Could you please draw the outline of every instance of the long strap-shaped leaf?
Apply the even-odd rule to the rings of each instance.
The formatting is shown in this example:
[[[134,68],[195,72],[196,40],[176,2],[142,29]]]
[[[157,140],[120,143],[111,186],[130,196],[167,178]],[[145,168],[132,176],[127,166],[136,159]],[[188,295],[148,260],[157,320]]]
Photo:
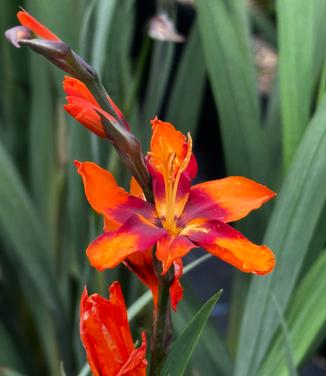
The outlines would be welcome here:
[[[178,129],[183,133],[191,132],[194,137],[195,135],[196,127],[202,102],[205,79],[205,65],[199,32],[197,23],[195,23],[188,39],[187,43],[177,70],[176,77],[172,87],[167,108],[166,120],[171,122],[176,125]]]
[[[17,260],[17,273],[20,269],[24,271],[43,300],[40,304],[46,304],[48,307],[55,308],[57,303],[54,291],[57,291],[53,270],[47,250],[48,244],[48,240],[44,235],[41,223],[31,202],[29,197],[26,192],[10,157],[0,141],[0,174],[1,178],[0,193],[0,215],[1,233],[5,235],[8,241],[3,245],[3,250],[12,254],[11,257]]]
[[[263,131],[260,126],[260,120],[253,60],[250,45],[248,29],[246,21],[245,4],[244,0],[234,0],[227,2],[220,0],[201,0],[196,2],[198,11],[198,20],[208,72],[220,118],[223,143],[228,173],[236,175],[244,175],[264,181],[266,174],[266,150],[264,143]]]
[[[304,258],[307,253],[312,237],[326,199],[326,107],[326,98],[324,98],[317,113],[312,120],[303,138],[280,194],[272,217],[269,224],[265,241],[276,253],[277,265],[272,275],[263,277],[254,277],[251,283],[242,325],[236,365],[236,375],[253,375],[261,362],[268,348],[279,323],[274,307],[269,297],[271,290],[275,295],[283,313],[284,312],[296,283]]]
[[[292,355],[295,365],[298,366],[301,362],[322,328],[326,321],[326,272],[326,251],[324,251],[317,259],[297,289],[294,296],[286,316],[289,340],[292,345]],[[259,372],[262,375],[272,374],[277,375],[287,375],[287,367],[286,358],[282,346],[282,334],[279,333],[267,355],[267,356]]]
[[[279,55],[280,88],[283,124],[283,141],[284,161],[287,168],[291,160],[309,121],[315,81],[319,72],[321,63],[325,55],[325,46],[326,26],[325,22],[326,12],[326,2],[322,0],[305,1],[307,0],[277,0]]]
[[[203,305],[173,344],[169,353],[162,371],[162,376],[182,376],[190,359],[195,347],[199,340],[210,314],[221,295],[222,291],[219,291]]]

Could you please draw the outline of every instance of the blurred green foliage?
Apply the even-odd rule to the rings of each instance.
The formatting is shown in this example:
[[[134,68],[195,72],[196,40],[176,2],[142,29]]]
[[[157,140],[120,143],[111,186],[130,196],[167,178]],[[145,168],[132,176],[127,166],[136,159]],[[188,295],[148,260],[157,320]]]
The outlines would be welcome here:
[[[326,312],[325,234],[326,224],[326,108],[325,89],[326,3],[322,0],[253,1],[237,0],[197,0],[194,5],[197,15],[181,55],[176,59],[176,46],[168,42],[150,41],[145,30],[136,30],[135,0],[23,0],[0,1],[0,27],[2,32],[18,23],[14,17],[20,4],[69,44],[97,69],[109,93],[127,115],[133,130],[144,143],[144,151],[149,138],[149,120],[164,110],[164,120],[171,121],[183,132],[190,131],[195,135],[200,126],[201,106],[207,79],[212,90],[219,119],[218,129],[221,135],[227,174],[247,176],[271,187],[279,193],[274,209],[271,204],[238,226],[253,239],[263,239],[276,253],[277,267],[269,277],[250,277],[234,272],[230,324],[225,338],[209,323],[192,358],[187,374],[251,376],[256,375],[288,375],[301,366],[321,342],[325,334]],[[129,179],[109,144],[92,135],[65,114],[63,108],[62,73],[25,49],[15,50],[3,37],[0,42],[1,63],[0,68],[0,250],[1,259],[0,290],[0,373],[6,375],[60,375],[63,366],[67,375],[76,375],[86,362],[78,335],[79,299],[84,284],[105,295],[107,285],[117,278],[121,279],[133,321],[142,311],[145,318],[149,297],[129,273],[121,269],[99,274],[89,267],[84,251],[88,243],[100,231],[101,223],[88,207],[81,184],[72,164],[73,159],[93,160],[109,168],[126,187]],[[262,94],[258,88],[263,72],[258,68],[253,39],[269,44],[278,58],[278,68],[267,91]],[[177,332],[181,331],[198,306],[184,300],[174,321]],[[135,56],[130,54],[136,32],[141,35],[139,53]],[[179,12],[190,6],[179,4]]]

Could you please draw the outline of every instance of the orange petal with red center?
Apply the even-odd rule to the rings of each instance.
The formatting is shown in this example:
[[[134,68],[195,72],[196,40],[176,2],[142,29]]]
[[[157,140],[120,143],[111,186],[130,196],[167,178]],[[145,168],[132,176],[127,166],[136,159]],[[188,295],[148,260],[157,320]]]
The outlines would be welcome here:
[[[157,244],[156,256],[162,263],[163,268],[162,275],[166,273],[175,261],[186,255],[190,250],[197,246],[189,239],[185,236],[180,235],[175,237],[167,234],[167,235],[159,240]]]
[[[106,376],[127,375],[130,371],[134,375],[141,376],[145,376],[147,362],[145,358],[146,350],[146,339],[144,333],[142,334],[143,344],[137,349],[134,348],[133,342],[128,321],[127,312],[120,285],[115,281],[110,287],[110,296],[109,301],[97,294],[88,295],[86,288],[82,296],[80,307],[80,333],[83,345],[86,351],[88,361],[93,374]]]
[[[28,12],[24,10],[17,13],[17,17],[20,23],[32,31],[39,37],[48,40],[60,42],[61,40],[52,32],[47,28],[44,26],[28,13]]]
[[[195,185],[191,189],[188,200],[182,218],[182,222],[187,222],[193,219],[198,218],[213,219],[220,220],[224,222],[232,222],[240,219],[248,215],[252,210],[257,209],[263,204],[272,198],[276,195],[272,190],[245,177],[232,176],[226,178],[207,182]]]
[[[116,232],[105,233],[100,236],[89,245],[86,252],[92,266],[99,270],[103,270],[109,268],[114,268],[132,254],[139,251],[144,251],[152,246],[167,233],[164,229],[158,228],[153,225],[143,217],[136,215],[134,215],[127,220]]]
[[[158,299],[158,279],[155,273],[153,263],[152,253],[152,249],[151,248],[140,252],[136,252],[132,254],[125,259],[124,263],[129,270],[136,274],[136,275],[141,281],[143,283],[151,290],[153,296],[154,306],[157,307]]]
[[[185,235],[195,243],[222,260],[234,266],[244,272],[262,275],[266,274],[272,271],[275,265],[275,258],[273,253],[267,246],[263,245],[259,246],[251,242],[240,233],[230,226],[220,221],[216,220],[206,221],[208,220],[195,220],[186,226],[181,233]]]
[[[104,215],[108,219],[107,224],[111,223],[111,224],[116,226],[123,223],[129,218],[136,213],[140,214],[153,222],[155,213],[153,205],[133,196],[129,195],[125,190],[118,186],[112,174],[111,173],[92,162],[81,162],[75,161],[77,171],[82,177],[86,196],[88,201],[93,209],[100,214]],[[117,227],[110,227],[111,229]]]

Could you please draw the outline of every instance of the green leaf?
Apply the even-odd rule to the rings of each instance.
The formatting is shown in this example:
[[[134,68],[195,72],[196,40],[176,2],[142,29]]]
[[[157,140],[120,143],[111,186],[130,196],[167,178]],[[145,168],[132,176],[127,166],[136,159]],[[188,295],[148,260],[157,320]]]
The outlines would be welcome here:
[[[55,309],[58,302],[57,289],[53,270],[50,263],[47,240],[45,236],[45,232],[34,207],[10,158],[0,141],[0,174],[1,178],[0,193],[0,214],[1,234],[5,237],[6,243],[3,247],[4,251],[9,253],[9,256],[15,257],[19,263],[20,270],[25,272],[29,280],[33,282],[33,286],[42,298],[42,303],[53,309]]]
[[[174,124],[178,130],[184,133],[190,132],[194,135],[202,103],[205,79],[205,65],[199,32],[197,23],[196,22],[188,39],[181,61],[180,61],[169,99],[167,111],[166,120]]]
[[[323,188],[326,184],[326,99],[325,97],[309,126],[298,149],[277,201],[276,206],[269,224],[265,239],[265,243],[276,253],[277,265],[272,275],[261,277],[254,277],[251,284],[242,323],[236,366],[236,375],[246,376],[256,371],[265,355],[279,324],[278,316],[270,297],[271,291],[276,296],[281,312],[285,311],[295,285],[304,259],[308,251],[326,199],[326,192]]]
[[[97,1],[96,15],[95,26],[96,24],[95,31],[93,41],[93,45],[91,62],[92,66],[96,69],[100,76],[104,67],[106,53],[107,41],[108,35],[110,31],[110,27],[112,22],[112,18],[116,4],[116,0],[110,1],[109,3],[105,0]]]
[[[326,3],[322,0],[309,1],[301,0],[287,0],[289,1],[277,0],[279,58],[280,87],[281,91],[281,100],[283,124],[283,138],[284,160],[285,166],[288,167],[303,134],[308,124],[311,111],[312,100],[314,95],[314,86],[325,52],[325,44],[326,26],[324,21],[326,16]]]
[[[162,371],[162,376],[182,376],[186,369],[186,367],[197,344],[203,331],[207,321],[214,307],[221,295],[222,289],[206,302],[187,325],[182,333],[175,341],[172,346]]]
[[[234,175],[243,175],[258,179],[263,183],[267,178],[265,137],[261,128],[253,60],[249,39],[248,27],[246,21],[245,4],[243,0],[230,1],[230,4],[222,0],[201,0],[197,2],[198,20],[208,72],[220,119],[223,145],[228,173]]]
[[[0,356],[0,365],[1,363],[0,373],[1,375],[2,367],[4,366],[8,367],[12,367],[20,370],[24,370],[23,363],[18,350],[11,336],[8,332],[5,326],[0,322],[0,345],[1,349]]]
[[[326,253],[325,249],[317,259],[296,290],[286,315],[286,319],[288,330],[288,339],[291,345],[294,364],[298,366],[302,363],[312,346],[318,338],[326,322],[326,276],[325,272],[326,268]],[[283,376],[287,376],[287,359],[282,347],[282,332],[279,331],[267,355],[258,374],[264,375],[273,374]]]
[[[23,374],[16,371],[15,370],[3,367],[2,366],[0,370],[1,372],[1,376],[24,376]]]
[[[210,322],[208,320],[197,346],[193,354],[186,370],[187,374],[195,374],[199,373],[203,375],[213,375],[217,374],[221,376],[232,375],[233,364],[222,337],[214,324],[215,322]],[[197,308],[195,309],[196,304],[191,301],[188,293],[184,300],[179,304],[176,314],[172,315],[173,323],[173,327],[175,330],[177,335],[182,332],[182,331],[189,321],[194,317]]]
[[[283,346],[284,350],[283,353],[285,353],[287,361],[287,366],[289,374],[289,376],[298,376],[298,375],[293,358],[293,347],[291,344],[289,333],[288,326],[274,294],[270,294],[273,302],[275,306],[275,309],[279,316],[280,326],[280,330],[284,339],[283,341],[284,345]]]
[[[144,108],[138,127],[140,131],[143,130],[142,135],[142,141],[143,147],[146,147],[146,143],[148,140],[149,132],[145,130],[149,130],[149,121],[155,117],[159,112],[163,103],[169,79],[171,72],[175,47],[174,43],[169,42],[155,41],[151,58],[150,74],[147,88],[146,89],[146,96],[143,108]]]
[[[53,231],[55,222],[53,212],[54,207],[53,202],[53,193],[55,174],[55,152],[54,113],[54,102],[53,89],[50,79],[50,71],[48,62],[31,52],[31,95],[29,127],[29,149],[30,153],[29,158],[30,163],[29,168],[31,185],[33,198],[40,216],[46,225],[45,230],[50,241],[46,251],[53,251],[54,237]]]

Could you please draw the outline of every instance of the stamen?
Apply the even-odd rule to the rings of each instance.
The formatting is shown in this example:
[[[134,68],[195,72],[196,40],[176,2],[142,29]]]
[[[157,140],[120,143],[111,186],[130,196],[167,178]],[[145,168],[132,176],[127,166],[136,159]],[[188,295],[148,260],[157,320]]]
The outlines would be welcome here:
[[[168,185],[168,189],[166,192],[166,204],[167,202],[166,211],[166,217],[165,224],[166,228],[170,230],[173,234],[176,230],[175,213],[176,205],[176,201],[178,189],[180,178],[182,174],[187,168],[190,162],[192,154],[192,140],[189,132],[187,135],[187,152],[185,157],[178,169],[175,179],[172,178],[173,170],[173,163],[176,157],[174,152],[174,157],[170,156],[169,162],[168,166],[172,169],[168,172],[169,180],[173,183]]]

